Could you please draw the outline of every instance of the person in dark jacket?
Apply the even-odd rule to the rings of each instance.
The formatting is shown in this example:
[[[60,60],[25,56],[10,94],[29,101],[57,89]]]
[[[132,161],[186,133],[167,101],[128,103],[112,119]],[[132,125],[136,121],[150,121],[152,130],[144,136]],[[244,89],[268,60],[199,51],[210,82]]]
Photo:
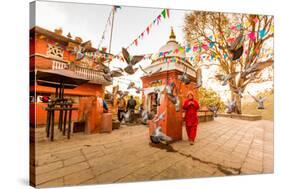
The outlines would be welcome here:
[[[137,104],[135,98],[134,100],[133,96],[131,96],[127,103],[127,111],[130,111],[130,122],[133,122],[135,118],[134,114],[135,112],[135,108]]]

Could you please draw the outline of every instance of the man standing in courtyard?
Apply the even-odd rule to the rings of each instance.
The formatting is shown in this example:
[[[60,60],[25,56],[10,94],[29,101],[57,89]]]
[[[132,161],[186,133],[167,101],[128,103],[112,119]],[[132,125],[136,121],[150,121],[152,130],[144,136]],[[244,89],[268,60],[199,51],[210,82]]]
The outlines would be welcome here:
[[[130,111],[130,122],[133,122],[134,120],[134,113],[136,105],[137,104],[135,98],[134,100],[133,96],[131,96],[127,103],[127,111]]]
[[[126,102],[124,98],[124,96],[121,96],[118,100],[117,102],[118,106],[118,118],[119,122],[121,122],[123,118],[123,113],[125,112],[126,106]]]
[[[187,98],[184,103],[183,108],[185,111],[185,120],[186,128],[188,139],[191,145],[195,144],[194,143],[197,131],[198,120],[197,113],[198,108],[199,110],[199,105],[197,101],[194,98],[194,96],[192,92],[191,91],[187,93]]]

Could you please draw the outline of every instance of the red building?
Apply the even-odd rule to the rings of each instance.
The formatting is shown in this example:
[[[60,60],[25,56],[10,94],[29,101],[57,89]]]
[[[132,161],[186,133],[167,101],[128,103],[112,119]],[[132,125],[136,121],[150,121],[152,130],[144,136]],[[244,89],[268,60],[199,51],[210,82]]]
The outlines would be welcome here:
[[[157,53],[152,57],[151,65],[150,65],[144,69],[148,72],[158,70],[161,68],[161,71],[153,74],[150,76],[145,76],[141,78],[143,83],[144,92],[143,93],[143,100],[144,108],[151,112],[158,114],[165,111],[165,118],[160,124],[164,133],[171,137],[175,140],[182,140],[182,126],[183,122],[182,115],[182,110],[176,111],[175,106],[168,98],[164,90],[166,85],[172,82],[174,82],[178,91],[180,100],[180,108],[183,102],[186,97],[187,92],[191,90],[194,92],[196,98],[198,98],[198,92],[195,88],[196,84],[196,72],[192,65],[187,60],[184,49],[176,40],[176,37],[172,29],[169,39],[165,45],[161,47]],[[183,72],[187,73],[191,81],[188,85],[183,84],[178,78]],[[157,93],[155,93],[155,87],[161,91],[160,106],[156,104]],[[164,55],[163,52],[171,52],[167,55]]]
[[[30,30],[30,69],[31,77],[34,77],[34,73],[39,69],[51,69],[56,70],[72,68],[73,72],[83,78],[84,78],[90,81],[73,89],[65,89],[65,96],[73,99],[75,103],[73,107],[78,107],[80,111],[73,112],[73,120],[76,121],[82,118],[84,107],[88,104],[84,102],[91,102],[94,104],[100,104],[100,99],[104,94],[104,87],[112,84],[104,79],[101,71],[99,71],[97,67],[99,62],[102,62],[106,59],[112,58],[112,55],[96,49],[92,47],[91,41],[84,42],[80,37],[75,37],[74,40],[69,32],[67,36],[62,35],[63,31],[61,29],[57,29],[53,32],[37,26]],[[55,94],[55,88],[40,85],[36,80],[30,83],[30,107],[31,125],[42,125],[46,124],[46,110],[45,112],[46,103],[41,102],[40,97],[45,96],[49,97]],[[78,54],[82,48],[83,49],[83,53]]]

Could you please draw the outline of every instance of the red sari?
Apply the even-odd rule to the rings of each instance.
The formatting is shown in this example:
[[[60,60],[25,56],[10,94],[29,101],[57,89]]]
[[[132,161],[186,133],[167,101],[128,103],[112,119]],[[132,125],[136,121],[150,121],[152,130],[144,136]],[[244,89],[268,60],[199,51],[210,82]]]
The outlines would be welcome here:
[[[199,109],[199,105],[197,101],[193,99],[186,99],[184,103],[183,108],[186,112],[185,113],[185,117],[186,129],[189,140],[190,141],[194,142],[196,135],[198,122],[197,111]]]

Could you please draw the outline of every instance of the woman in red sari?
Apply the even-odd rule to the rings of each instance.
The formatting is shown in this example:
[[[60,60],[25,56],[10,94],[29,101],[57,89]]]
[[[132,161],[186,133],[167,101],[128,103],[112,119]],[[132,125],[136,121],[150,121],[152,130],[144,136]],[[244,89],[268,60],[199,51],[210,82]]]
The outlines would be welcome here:
[[[192,92],[190,92],[187,94],[187,98],[185,101],[183,105],[183,109],[185,110],[185,119],[186,129],[188,137],[188,139],[191,145],[193,146],[196,135],[198,122],[197,111],[199,109],[199,105],[197,101],[194,98],[194,96]]]

